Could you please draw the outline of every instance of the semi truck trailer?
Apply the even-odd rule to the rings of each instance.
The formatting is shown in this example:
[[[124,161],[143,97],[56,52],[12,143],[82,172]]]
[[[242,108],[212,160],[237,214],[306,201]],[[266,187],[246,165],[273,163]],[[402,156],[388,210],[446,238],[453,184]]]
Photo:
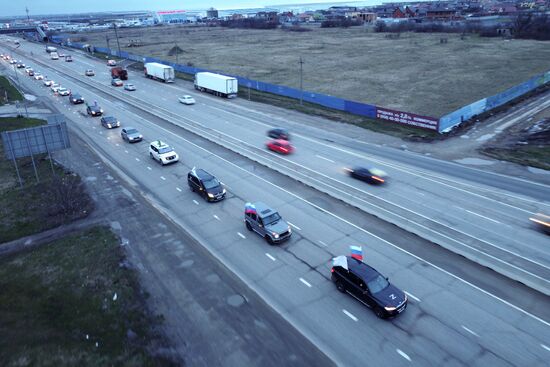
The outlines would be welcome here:
[[[174,82],[175,76],[174,69],[170,66],[165,65],[158,63],[145,63],[144,68],[145,76],[152,79],[161,80],[164,82]]]
[[[46,52],[49,53],[53,52],[57,52],[57,48],[56,47],[48,46],[46,48]]]
[[[195,74],[195,78],[194,85],[195,89],[205,92],[224,97],[229,98],[233,98],[237,97],[238,89],[238,80],[235,78],[213,73],[207,72],[200,72]]]

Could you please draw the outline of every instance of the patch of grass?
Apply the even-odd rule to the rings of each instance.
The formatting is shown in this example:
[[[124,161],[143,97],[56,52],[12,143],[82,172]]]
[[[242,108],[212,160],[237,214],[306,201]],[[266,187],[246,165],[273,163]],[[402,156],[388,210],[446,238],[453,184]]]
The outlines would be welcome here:
[[[144,296],[140,294],[136,273],[123,266],[124,255],[117,238],[105,227],[96,227],[51,243],[30,251],[11,256],[0,260],[0,357],[3,366],[148,366],[170,365],[168,361],[152,357],[146,352],[146,347],[155,336],[151,328],[157,320],[147,314]],[[118,299],[112,300],[116,293]]]
[[[543,146],[517,146],[512,149],[489,147],[483,149],[480,151],[484,154],[497,159],[504,160],[527,166],[530,166],[546,170],[550,170],[550,146],[547,145]]]
[[[5,118],[0,118],[0,132],[4,131],[8,131],[26,128],[34,127],[47,124],[45,120],[30,118],[18,117],[7,117]],[[0,144],[2,143],[0,139]]]
[[[4,105],[5,103],[15,101],[19,101],[23,99],[23,97],[19,91],[14,87],[6,77],[0,75],[0,105]],[[7,95],[7,102],[6,99],[6,93]]]

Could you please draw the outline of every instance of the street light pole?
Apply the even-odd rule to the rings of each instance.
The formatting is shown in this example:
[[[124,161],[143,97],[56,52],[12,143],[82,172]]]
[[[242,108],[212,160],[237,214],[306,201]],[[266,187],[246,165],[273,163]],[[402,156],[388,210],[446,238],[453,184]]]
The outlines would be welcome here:
[[[16,68],[16,64],[14,62],[13,67],[16,78],[17,84],[18,85],[20,86],[20,83],[17,70]],[[23,94],[23,99],[22,103],[25,109],[26,117],[28,118],[29,116],[27,107],[25,101],[25,97]],[[18,113],[19,115],[19,112]]]
[[[121,57],[121,52],[119,40],[117,29],[116,23],[113,23],[114,31],[115,29],[115,34],[117,42],[118,50],[118,57]]]
[[[300,65],[300,105],[303,105],[303,66],[304,62],[301,56],[299,61]]]

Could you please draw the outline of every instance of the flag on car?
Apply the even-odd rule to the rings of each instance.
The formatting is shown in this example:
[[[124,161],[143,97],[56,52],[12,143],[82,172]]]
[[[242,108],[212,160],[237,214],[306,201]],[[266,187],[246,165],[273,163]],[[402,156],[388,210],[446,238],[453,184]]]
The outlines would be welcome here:
[[[362,247],[360,246],[350,246],[351,253],[351,257],[361,261],[363,260]]]
[[[245,205],[245,214],[254,214],[256,213],[256,209],[254,205],[251,203],[247,202]]]
[[[338,266],[343,268],[346,270],[348,270],[347,256],[339,256],[332,259],[333,261],[333,267],[337,267]]]

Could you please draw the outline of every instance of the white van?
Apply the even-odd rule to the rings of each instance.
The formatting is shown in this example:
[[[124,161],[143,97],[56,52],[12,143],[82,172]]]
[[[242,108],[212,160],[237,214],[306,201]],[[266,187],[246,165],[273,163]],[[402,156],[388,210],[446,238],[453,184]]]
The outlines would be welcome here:
[[[59,58],[59,56],[57,52],[51,52],[50,55],[51,59],[54,60],[58,60]]]

